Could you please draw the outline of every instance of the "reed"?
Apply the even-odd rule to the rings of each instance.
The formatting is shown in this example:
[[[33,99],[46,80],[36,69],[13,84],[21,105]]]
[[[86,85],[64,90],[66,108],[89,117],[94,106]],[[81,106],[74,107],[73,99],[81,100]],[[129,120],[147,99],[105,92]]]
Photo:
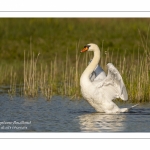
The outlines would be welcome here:
[[[11,99],[13,99],[13,95],[14,97],[16,93],[16,72],[13,71],[13,68],[11,68],[10,79],[10,87],[8,91],[8,93]]]
[[[79,80],[82,73],[89,61],[93,57],[92,53],[81,54],[79,53],[81,45],[93,40],[101,47],[101,56],[100,64],[107,73],[106,63],[112,62],[120,72],[126,85],[129,96],[129,101],[133,101],[141,102],[150,100],[150,88],[149,84],[150,80],[149,78],[150,74],[150,56],[149,49],[150,45],[149,38],[149,18],[35,18],[1,18],[0,25],[1,44],[0,63],[0,86],[6,85],[9,95],[13,95],[17,94],[23,96],[35,97],[40,96],[44,96],[48,101],[54,95],[68,96],[73,99],[81,98]],[[83,40],[75,44],[80,37]],[[66,52],[66,48],[69,44],[68,52]],[[103,41],[101,46],[100,36]],[[33,39],[28,37],[33,36]],[[119,28],[115,25],[119,25]],[[21,51],[25,49],[25,52]],[[38,55],[39,51],[41,55]]]
[[[76,49],[75,62],[73,62],[67,50],[66,55],[66,60],[60,60],[56,54],[53,59],[49,62],[42,63],[39,54],[35,55],[31,49],[29,52],[24,51],[24,59],[22,71],[23,73],[23,79],[18,80],[20,74],[17,69],[13,66],[6,71],[5,67],[0,66],[0,71],[5,75],[2,79],[2,75],[0,78],[0,81],[9,80],[10,88],[8,92],[11,97],[17,93],[17,89],[18,81],[21,86],[19,87],[22,95],[26,97],[32,97],[43,96],[46,100],[50,100],[54,95],[58,95],[70,97],[72,99],[80,99],[81,97],[80,87],[79,80],[80,82],[80,77],[82,73],[88,64],[89,60],[93,58],[93,54],[91,53],[79,54],[79,47],[77,43]],[[150,83],[149,85],[150,79],[150,53],[148,47],[143,47],[143,55],[140,55],[139,50],[136,52],[139,54],[126,55],[126,51],[120,54],[120,52],[118,49],[118,53],[114,55],[113,52],[108,49],[106,50],[101,47],[101,56],[100,65],[107,73],[106,63],[111,62],[114,64],[121,74],[125,83],[128,93],[130,102],[144,102],[150,100]]]
[[[25,96],[29,96],[34,97],[38,95],[38,87],[37,72],[37,62],[39,54],[38,55],[35,59],[35,57],[33,52],[31,50],[30,55],[29,57],[29,54],[27,59],[26,60],[26,56],[24,51],[24,85],[23,83],[24,87],[23,92]],[[30,60],[29,58],[30,56]]]

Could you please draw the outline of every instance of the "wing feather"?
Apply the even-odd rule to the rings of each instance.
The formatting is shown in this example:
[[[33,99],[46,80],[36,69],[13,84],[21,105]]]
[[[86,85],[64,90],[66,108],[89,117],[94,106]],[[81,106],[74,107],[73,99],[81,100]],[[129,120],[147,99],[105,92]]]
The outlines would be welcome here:
[[[107,77],[100,81],[101,80],[93,81],[93,83],[97,88],[101,88],[105,89],[106,93],[107,91],[107,96],[109,96],[111,100],[117,98],[121,98],[123,100],[127,100],[128,98],[128,96],[125,85],[124,84],[123,80],[119,72],[114,66],[112,63],[108,63],[107,65],[108,69],[108,73]]]
[[[90,76],[90,79],[93,83],[93,81],[102,80],[107,77],[106,76],[106,75],[103,69],[98,65],[97,66]]]

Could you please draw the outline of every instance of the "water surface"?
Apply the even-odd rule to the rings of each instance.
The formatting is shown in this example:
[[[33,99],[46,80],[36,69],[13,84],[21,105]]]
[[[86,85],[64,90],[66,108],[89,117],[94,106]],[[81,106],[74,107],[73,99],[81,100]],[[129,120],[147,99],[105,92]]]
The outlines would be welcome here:
[[[15,97],[11,100],[7,94],[0,94],[0,132],[150,132],[150,103],[141,104],[133,109],[131,112],[127,113],[118,114],[114,114],[96,113],[94,109],[84,100],[71,100],[68,98],[64,98],[60,96],[55,96],[49,101],[47,101],[43,98],[32,99],[28,99],[21,97]],[[117,103],[121,107],[130,107],[135,104],[125,103]]]

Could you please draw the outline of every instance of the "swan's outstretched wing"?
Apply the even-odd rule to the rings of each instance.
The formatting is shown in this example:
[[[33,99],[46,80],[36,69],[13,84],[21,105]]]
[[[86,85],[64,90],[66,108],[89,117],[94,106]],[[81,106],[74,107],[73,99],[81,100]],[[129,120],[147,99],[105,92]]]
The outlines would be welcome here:
[[[108,73],[107,77],[103,80],[99,82],[100,81],[95,81],[93,82],[98,89],[104,89],[105,91],[106,93],[107,91],[107,97],[109,97],[112,101],[112,99],[119,98],[119,97],[123,100],[127,100],[128,98],[128,96],[125,85],[124,84],[123,80],[118,70],[114,67],[112,63],[109,63],[107,64],[108,68]]]
[[[94,81],[100,80],[100,81],[104,79],[105,77],[106,79],[106,75],[103,69],[98,65],[97,66],[90,76],[90,80],[93,82]]]

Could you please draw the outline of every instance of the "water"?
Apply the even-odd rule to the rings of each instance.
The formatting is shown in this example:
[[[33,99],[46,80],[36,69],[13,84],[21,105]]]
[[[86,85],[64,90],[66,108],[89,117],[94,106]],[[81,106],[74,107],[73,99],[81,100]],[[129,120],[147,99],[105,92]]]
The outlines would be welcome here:
[[[96,113],[94,109],[84,100],[71,100],[67,98],[63,98],[60,96],[54,96],[51,101],[47,101],[43,98],[31,99],[27,99],[20,97],[15,97],[12,101],[7,94],[0,94],[0,132],[112,132],[150,132],[150,103],[141,104],[133,109],[132,111],[128,113],[118,114],[114,114]],[[129,107],[133,105],[128,103],[120,103],[119,106],[122,107]]]

